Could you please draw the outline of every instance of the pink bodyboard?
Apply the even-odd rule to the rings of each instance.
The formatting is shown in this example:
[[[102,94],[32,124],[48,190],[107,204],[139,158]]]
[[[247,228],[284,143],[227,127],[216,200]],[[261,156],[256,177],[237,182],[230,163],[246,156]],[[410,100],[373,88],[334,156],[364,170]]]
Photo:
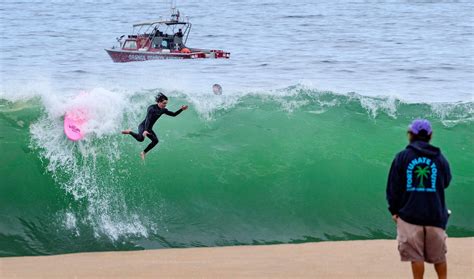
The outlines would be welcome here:
[[[77,109],[66,112],[64,119],[64,131],[68,139],[73,141],[77,141],[83,139],[85,135],[84,126],[87,122],[87,116],[84,110]]]

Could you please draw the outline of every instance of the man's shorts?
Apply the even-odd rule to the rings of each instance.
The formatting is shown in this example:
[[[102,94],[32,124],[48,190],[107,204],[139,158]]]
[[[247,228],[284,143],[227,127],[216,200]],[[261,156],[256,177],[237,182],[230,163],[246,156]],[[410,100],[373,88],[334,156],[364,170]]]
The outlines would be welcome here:
[[[425,261],[429,263],[441,263],[446,261],[446,256],[447,250],[446,243],[447,233],[441,228],[430,226],[423,226],[411,224],[402,220],[401,218],[397,218],[397,232],[398,248],[401,257],[401,261]]]

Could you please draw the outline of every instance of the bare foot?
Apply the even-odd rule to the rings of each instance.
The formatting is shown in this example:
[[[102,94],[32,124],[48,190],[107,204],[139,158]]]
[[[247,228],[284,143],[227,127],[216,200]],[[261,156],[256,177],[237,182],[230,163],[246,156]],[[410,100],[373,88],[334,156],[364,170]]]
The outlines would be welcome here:
[[[141,159],[144,161],[145,159],[145,152],[142,151],[140,154]]]
[[[120,133],[125,134],[130,134],[131,130],[129,129],[125,130],[124,130]]]

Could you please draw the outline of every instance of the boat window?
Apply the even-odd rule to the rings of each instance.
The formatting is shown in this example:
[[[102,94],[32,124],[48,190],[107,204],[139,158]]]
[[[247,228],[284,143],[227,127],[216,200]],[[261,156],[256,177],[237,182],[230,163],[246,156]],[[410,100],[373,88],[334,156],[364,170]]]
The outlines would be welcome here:
[[[126,41],[123,48],[130,49],[136,49],[137,47],[136,41],[132,40],[127,40],[129,41]]]
[[[160,38],[155,37],[153,40],[153,48],[161,48],[161,43],[162,39]]]

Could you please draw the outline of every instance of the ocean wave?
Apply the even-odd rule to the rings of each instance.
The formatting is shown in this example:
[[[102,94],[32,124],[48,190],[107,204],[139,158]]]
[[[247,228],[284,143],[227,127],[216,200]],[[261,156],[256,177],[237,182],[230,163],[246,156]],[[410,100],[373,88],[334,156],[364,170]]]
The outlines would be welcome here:
[[[451,208],[454,212],[450,234],[459,236],[472,235],[474,231],[468,213],[473,210],[468,200],[472,193],[472,150],[474,134],[472,123],[472,103],[430,104],[409,104],[393,98],[362,96],[356,93],[346,94],[318,91],[301,85],[268,92],[247,92],[220,96],[163,90],[170,98],[169,110],[174,110],[187,103],[191,108],[175,118],[162,117],[155,127],[161,142],[149,155],[144,165],[138,155],[147,143],[137,143],[133,138],[119,134],[121,129],[136,129],[159,89],[133,92],[108,90],[99,88],[69,96],[35,95],[26,98],[0,101],[0,127],[4,132],[0,140],[0,149],[6,158],[14,158],[15,163],[8,162],[0,171],[5,185],[19,185],[29,190],[15,194],[28,196],[33,193],[38,198],[28,203],[27,208],[37,208],[34,216],[20,214],[22,222],[6,212],[10,206],[0,207],[0,214],[8,217],[3,221],[15,226],[13,237],[16,241],[0,255],[56,253],[55,248],[47,245],[54,239],[63,252],[103,249],[135,249],[165,247],[212,246],[221,244],[282,243],[305,239],[331,239],[391,237],[392,229],[386,215],[383,187],[392,156],[405,145],[406,126],[415,118],[425,117],[431,120],[436,134],[434,145],[440,144],[453,165],[454,181]],[[91,117],[84,140],[72,143],[63,134],[63,117],[66,110],[86,108]],[[46,193],[54,190],[60,198],[51,200]],[[359,214],[361,202],[372,205]],[[8,187],[0,189],[0,196],[9,196]],[[46,200],[57,207],[41,207]],[[0,241],[10,237],[0,230]],[[28,181],[24,174],[25,166],[35,165],[28,169]],[[28,198],[12,198],[12,203]],[[46,227],[36,222],[51,224]],[[342,206],[334,208],[335,201]]]

